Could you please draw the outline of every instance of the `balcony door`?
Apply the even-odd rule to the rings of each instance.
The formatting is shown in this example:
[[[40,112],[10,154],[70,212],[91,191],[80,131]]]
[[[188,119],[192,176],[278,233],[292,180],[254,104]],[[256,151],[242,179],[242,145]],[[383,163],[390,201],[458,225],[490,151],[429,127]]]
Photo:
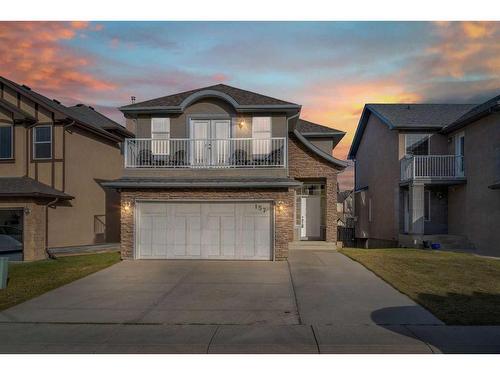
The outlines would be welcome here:
[[[211,166],[220,166],[227,165],[229,161],[230,143],[230,120],[213,120],[197,119],[190,121],[191,147],[191,162],[193,166],[198,166],[202,167]]]

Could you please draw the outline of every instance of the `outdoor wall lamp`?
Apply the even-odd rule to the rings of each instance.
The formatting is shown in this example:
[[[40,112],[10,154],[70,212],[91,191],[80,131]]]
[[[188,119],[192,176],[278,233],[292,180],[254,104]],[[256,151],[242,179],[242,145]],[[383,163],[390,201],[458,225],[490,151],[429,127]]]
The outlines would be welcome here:
[[[238,124],[239,129],[242,129],[245,125],[245,121],[242,119],[241,119]]]
[[[131,209],[131,205],[130,201],[128,201],[124,203],[123,208],[125,212],[129,212]]]
[[[25,207],[24,209],[24,213],[25,215],[29,215],[31,213],[31,209],[29,207]]]
[[[276,202],[276,207],[278,212],[282,212],[283,211],[285,206],[284,207],[284,202],[280,200]]]

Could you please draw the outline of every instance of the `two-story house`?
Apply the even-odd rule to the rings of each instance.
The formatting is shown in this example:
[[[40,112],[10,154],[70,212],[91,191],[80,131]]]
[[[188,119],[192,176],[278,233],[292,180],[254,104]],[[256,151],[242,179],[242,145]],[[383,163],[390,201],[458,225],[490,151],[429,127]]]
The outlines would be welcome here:
[[[497,227],[500,219],[500,195],[497,189],[500,178],[500,131],[499,96],[480,105],[466,104],[367,104],[364,109],[348,157],[355,161],[355,198],[356,236],[361,246],[370,247],[403,246],[427,246],[432,243],[439,243],[443,249],[467,250],[490,255],[500,255],[500,232]]]
[[[115,179],[120,175],[123,158],[121,147],[123,139],[132,136],[125,128],[89,107],[82,105],[67,107],[28,88],[0,76],[0,256],[7,256],[14,260],[32,260],[45,258],[51,248],[70,247],[120,241],[119,215],[120,211],[119,197],[114,189],[102,188],[100,181]]]
[[[322,241],[328,248],[335,248],[337,217],[336,208],[337,174],[346,167],[346,163],[333,157],[332,150],[345,134],[340,131],[299,119],[301,105],[221,84],[128,105],[120,108],[126,118],[127,128],[136,135],[136,139],[127,139],[125,145],[125,161],[122,178],[104,184],[120,191],[122,204],[121,223],[122,257],[132,259],[220,259],[281,260],[287,258],[289,243],[304,241]]]

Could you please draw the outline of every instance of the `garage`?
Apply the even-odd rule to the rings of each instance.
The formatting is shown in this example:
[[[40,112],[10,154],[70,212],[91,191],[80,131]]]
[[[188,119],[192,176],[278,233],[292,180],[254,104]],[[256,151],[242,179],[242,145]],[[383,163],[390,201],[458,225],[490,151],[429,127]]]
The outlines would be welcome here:
[[[272,214],[271,203],[267,202],[138,202],[136,206],[136,239],[135,258],[144,259],[221,259],[244,260],[272,260]]]

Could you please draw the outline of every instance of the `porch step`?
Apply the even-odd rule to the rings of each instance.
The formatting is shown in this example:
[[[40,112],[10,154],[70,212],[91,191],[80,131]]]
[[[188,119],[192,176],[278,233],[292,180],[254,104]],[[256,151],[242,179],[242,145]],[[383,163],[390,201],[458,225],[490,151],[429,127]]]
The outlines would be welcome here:
[[[475,252],[475,247],[473,243],[469,241],[466,236],[458,235],[449,235],[442,234],[438,235],[425,235],[423,240],[430,241],[433,243],[439,243],[442,250],[453,250],[471,252]]]
[[[294,242],[290,242],[288,245],[289,250],[336,250],[337,248],[336,243],[334,242],[318,241],[296,241]]]

